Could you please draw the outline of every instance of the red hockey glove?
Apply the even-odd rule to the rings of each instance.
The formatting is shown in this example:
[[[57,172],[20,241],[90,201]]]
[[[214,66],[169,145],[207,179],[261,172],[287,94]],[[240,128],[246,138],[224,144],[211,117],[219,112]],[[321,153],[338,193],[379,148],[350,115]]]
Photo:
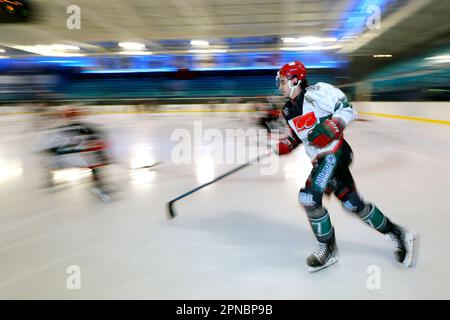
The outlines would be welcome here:
[[[279,142],[275,149],[275,152],[279,155],[284,155],[290,153],[293,149],[290,143],[287,139],[284,139]]]
[[[340,119],[332,118],[324,121],[317,125],[309,132],[308,137],[308,141],[314,145],[321,148],[325,147],[333,141],[342,137],[343,133],[344,126]]]
[[[275,144],[274,148],[274,152],[279,155],[283,155],[288,154],[294,150],[300,143],[301,142],[300,140],[295,138],[295,137],[291,135],[281,140],[280,140]]]
[[[86,148],[82,151],[104,151],[107,147],[106,142],[102,140],[91,140],[86,142],[85,141],[84,147]]]

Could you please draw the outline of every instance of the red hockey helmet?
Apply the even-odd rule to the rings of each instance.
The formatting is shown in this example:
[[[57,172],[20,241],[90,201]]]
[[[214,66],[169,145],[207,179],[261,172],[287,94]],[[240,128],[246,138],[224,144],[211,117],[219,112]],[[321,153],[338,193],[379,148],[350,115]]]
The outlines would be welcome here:
[[[286,77],[289,80],[293,80],[291,79],[296,78],[302,81],[305,79],[306,75],[306,69],[303,63],[299,61],[294,61],[286,64],[282,66],[279,70],[277,74],[276,81],[277,79],[277,88],[279,85],[280,78]]]

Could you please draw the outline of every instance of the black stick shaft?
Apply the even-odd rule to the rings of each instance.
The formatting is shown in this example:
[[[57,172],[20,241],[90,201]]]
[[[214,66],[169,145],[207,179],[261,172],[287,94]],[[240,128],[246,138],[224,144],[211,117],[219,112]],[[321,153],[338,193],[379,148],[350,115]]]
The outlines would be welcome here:
[[[173,206],[174,202],[175,202],[201,189],[228,176],[246,167],[255,162],[257,162],[261,159],[266,157],[270,155],[270,153],[259,156],[255,159],[239,166],[219,176],[214,179],[195,188],[175,198],[168,202],[168,210],[169,218],[174,218],[175,216],[175,212]]]

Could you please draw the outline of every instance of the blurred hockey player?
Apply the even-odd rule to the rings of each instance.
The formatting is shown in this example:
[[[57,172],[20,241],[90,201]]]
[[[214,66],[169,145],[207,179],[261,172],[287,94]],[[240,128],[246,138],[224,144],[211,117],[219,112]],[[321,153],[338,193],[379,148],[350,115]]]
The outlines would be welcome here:
[[[259,117],[257,121],[258,125],[266,129],[269,133],[274,130],[279,129],[280,125],[279,121],[280,119],[281,113],[280,109],[276,106],[277,105],[268,99],[264,104],[257,105],[257,109]]]
[[[393,223],[377,206],[372,203],[364,201],[357,191],[349,166],[352,161],[352,150],[344,138],[343,131],[356,118],[356,113],[343,92],[329,84],[320,82],[314,85],[308,85],[306,77],[306,69],[301,62],[295,61],[284,65],[278,72],[276,79],[278,88],[287,100],[281,112],[290,128],[290,134],[278,142],[275,151],[280,155],[287,154],[302,143],[313,164],[313,168],[304,186],[299,193],[299,201],[305,210],[313,232],[318,242],[317,248],[306,260],[310,272],[317,271],[337,262],[337,249],[335,237],[335,231],[328,211],[322,204],[323,195],[333,193],[341,202],[345,210],[355,214],[367,224],[390,239],[393,243],[396,260],[408,267],[412,264],[414,244],[414,235],[403,228]]]
[[[53,176],[52,172],[59,169],[76,168],[86,168],[90,169],[92,173],[93,185],[92,192],[105,202],[109,202],[113,199],[107,189],[102,172],[103,168],[110,163],[110,158],[107,153],[107,141],[104,133],[92,125],[88,124],[81,120],[84,113],[79,108],[70,108],[63,111],[61,115],[63,121],[62,125],[49,129],[44,135],[39,148],[42,153],[46,155],[46,164],[48,172],[48,186],[53,186]]]

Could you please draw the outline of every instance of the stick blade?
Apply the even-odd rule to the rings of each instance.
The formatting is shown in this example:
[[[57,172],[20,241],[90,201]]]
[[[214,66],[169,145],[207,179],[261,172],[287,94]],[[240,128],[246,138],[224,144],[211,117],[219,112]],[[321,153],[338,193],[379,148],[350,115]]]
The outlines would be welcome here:
[[[171,201],[167,203],[167,215],[169,219],[171,219],[175,218],[176,214],[174,208],[174,203]]]
[[[153,163],[155,164],[145,166],[141,168],[146,168],[150,169],[155,167],[163,163],[164,162],[159,161],[157,162]]]
[[[131,170],[136,170],[147,169],[151,169],[163,163],[164,162],[159,161],[153,164],[140,167],[132,168],[129,169]]]

